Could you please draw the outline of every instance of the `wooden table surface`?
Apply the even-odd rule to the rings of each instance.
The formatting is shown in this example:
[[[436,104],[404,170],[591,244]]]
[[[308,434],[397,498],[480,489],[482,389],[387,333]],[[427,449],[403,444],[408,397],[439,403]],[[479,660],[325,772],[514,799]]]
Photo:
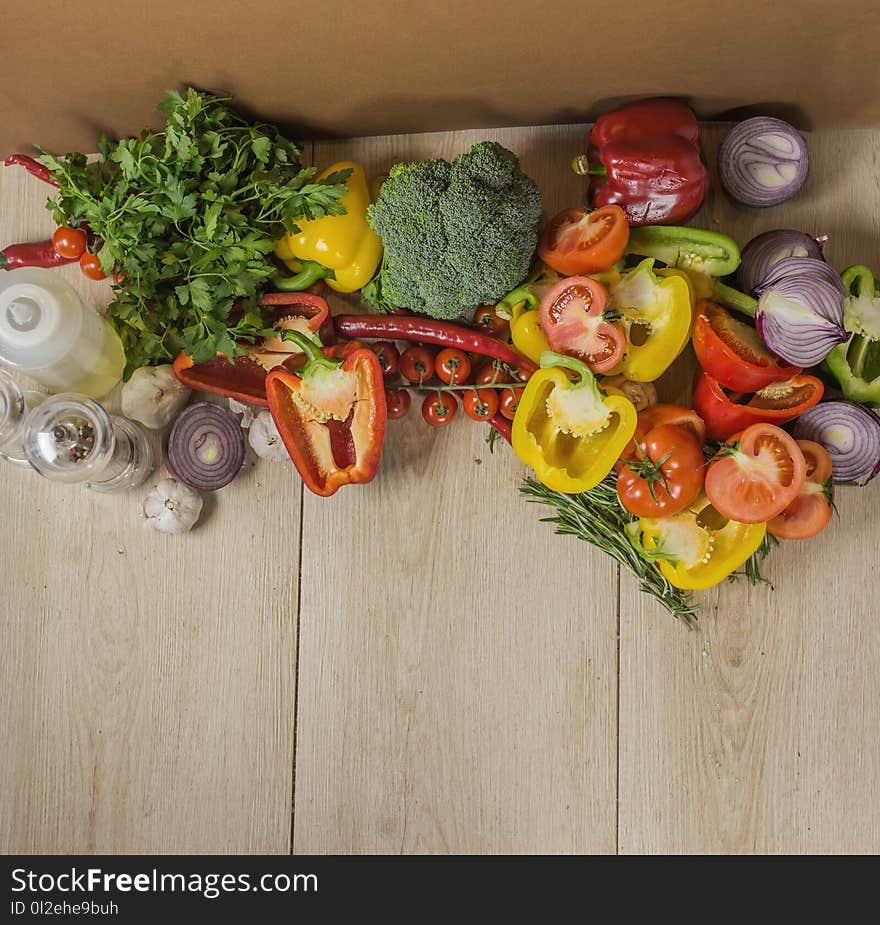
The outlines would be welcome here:
[[[242,476],[210,499],[198,530],[179,538],[143,529],[137,511],[147,488],[113,497],[50,482],[6,464],[0,474],[3,573],[0,671],[5,682],[0,713],[0,851],[8,853],[462,853],[875,852],[880,848],[880,614],[876,543],[880,487],[839,491],[839,518],[816,540],[784,545],[766,567],[775,589],[725,584],[700,596],[704,609],[696,632],[684,630],[599,552],[538,522],[545,510],[519,499],[523,468],[504,444],[489,453],[484,428],[462,419],[440,432],[426,428],[416,408],[404,422],[391,422],[379,476],[370,485],[344,489],[327,501],[305,492],[292,466],[250,460]],[[812,175],[794,202],[766,211],[743,209],[713,192],[696,221],[745,241],[760,231],[788,226],[831,236],[825,253],[837,269],[858,261],[880,269],[880,134],[851,131],[811,135]],[[583,185],[567,168],[585,138],[583,125],[365,139],[306,146],[317,165],[352,157],[379,173],[397,160],[456,154],[481,138],[495,138],[516,151],[544,192],[548,214],[582,201]],[[0,173],[0,243],[38,239],[52,232],[43,186],[19,170]],[[86,281],[75,267],[59,271],[96,305],[108,301],[109,287]],[[704,131],[708,161],[713,164],[722,129]],[[685,358],[670,381],[681,385],[690,375]]]

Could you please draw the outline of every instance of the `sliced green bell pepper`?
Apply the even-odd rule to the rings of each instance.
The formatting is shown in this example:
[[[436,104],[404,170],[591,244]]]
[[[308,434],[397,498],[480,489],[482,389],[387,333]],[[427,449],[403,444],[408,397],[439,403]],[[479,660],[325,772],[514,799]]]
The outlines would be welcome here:
[[[734,272],[740,264],[740,251],[733,239],[721,233],[683,226],[671,226],[652,225],[631,228],[627,253],[660,260],[668,266],[702,273],[714,277],[726,276]]]

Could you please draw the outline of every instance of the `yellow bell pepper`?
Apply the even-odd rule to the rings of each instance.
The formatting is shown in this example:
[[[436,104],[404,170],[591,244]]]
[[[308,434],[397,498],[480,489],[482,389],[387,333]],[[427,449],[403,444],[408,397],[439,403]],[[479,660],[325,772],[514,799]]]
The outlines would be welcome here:
[[[593,374],[584,363],[574,358],[548,351],[540,359],[541,369],[534,373],[525,388],[512,424],[512,446],[519,459],[534,470],[537,479],[551,490],[578,494],[594,487],[608,474],[635,432],[637,414],[631,402],[622,395],[606,395],[600,390]],[[579,381],[571,382],[568,369],[579,375]]]
[[[512,342],[517,349],[535,363],[540,364],[541,355],[551,349],[539,321],[539,312],[524,302],[516,306],[513,310],[510,322],[510,333]]]
[[[337,292],[350,293],[362,288],[374,277],[382,258],[383,248],[381,238],[372,231],[367,222],[367,208],[371,201],[371,190],[363,168],[354,162],[341,162],[333,165],[318,175],[317,179],[322,179],[332,173],[344,170],[352,170],[345,184],[348,190],[340,201],[347,211],[342,215],[332,215],[298,222],[302,230],[297,234],[284,236],[276,244],[275,253],[297,275],[292,278],[275,279],[276,288],[286,290],[306,287],[321,278],[326,278],[327,284]]]
[[[759,548],[766,532],[766,524],[744,524],[726,519],[715,510],[702,493],[692,505],[677,514],[659,518],[641,518],[638,523],[643,550],[648,557],[654,559],[665,578],[675,587],[687,590],[699,590],[708,588],[720,582],[745,563]]]
[[[627,339],[627,349],[624,358],[612,372],[633,381],[650,382],[659,378],[679,355],[689,341],[693,314],[693,287],[685,275],[679,271],[663,272],[662,277],[653,271],[653,259],[647,258],[610,288],[612,302],[621,315],[621,320]]]

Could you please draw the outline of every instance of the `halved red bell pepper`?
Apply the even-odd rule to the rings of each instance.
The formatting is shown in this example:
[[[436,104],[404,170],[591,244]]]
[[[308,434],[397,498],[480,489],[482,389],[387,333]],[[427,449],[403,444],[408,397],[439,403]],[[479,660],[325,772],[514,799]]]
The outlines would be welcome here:
[[[823,383],[816,377],[806,374],[799,374],[786,381],[773,383],[751,395],[740,393],[727,393],[717,381],[701,369],[696,376],[692,404],[694,410],[706,424],[706,436],[711,440],[724,440],[753,424],[765,423],[781,425],[794,419],[819,402],[824,392]],[[749,398],[745,403],[739,403],[743,398]]]
[[[387,411],[383,373],[377,355],[369,349],[359,348],[349,351],[343,360],[328,357],[313,341],[297,332],[287,335],[308,357],[299,375],[282,368],[273,369],[266,377],[266,391],[271,414],[290,456],[308,488],[324,498],[332,495],[343,485],[370,481],[378,469],[387,421]]]
[[[173,372],[182,383],[193,389],[232,398],[238,401],[268,407],[264,382],[270,369],[280,365],[290,367],[295,359],[301,356],[300,349],[280,336],[265,339],[261,345],[243,345],[247,355],[236,357],[232,362],[220,353],[216,358],[196,364],[189,355],[181,352],[173,363]],[[309,335],[319,333],[323,342],[328,326],[332,335],[332,321],[326,300],[312,292],[266,293],[260,300],[267,326],[276,326],[283,331],[297,331]]]

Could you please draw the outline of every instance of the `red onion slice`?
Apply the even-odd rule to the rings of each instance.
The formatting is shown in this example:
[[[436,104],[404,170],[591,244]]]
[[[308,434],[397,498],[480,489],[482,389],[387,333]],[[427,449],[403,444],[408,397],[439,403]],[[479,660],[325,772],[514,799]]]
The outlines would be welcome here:
[[[755,291],[759,298],[756,319],[757,328],[767,347],[788,363],[805,368],[814,366],[821,362],[836,345],[849,339],[843,323],[843,309],[846,290],[838,274],[825,263],[811,258],[787,257],[776,263]]]
[[[822,403],[807,411],[797,419],[794,428],[794,436],[798,439],[814,440],[824,446],[832,459],[832,477],[834,482],[855,482],[864,484],[872,479],[880,470],[880,418],[857,403],[845,401],[833,401]]]
[[[797,257],[824,260],[822,249],[825,238],[818,239],[799,231],[787,229],[767,231],[756,236],[743,248],[739,270],[739,281],[741,290],[751,293],[764,279],[772,268],[781,260],[788,257]]]
[[[806,142],[795,128],[783,120],[767,117],[755,117],[739,123],[725,137],[719,149],[719,174],[723,187],[733,199],[745,205],[757,207],[766,207],[778,204],[790,198],[801,188],[808,174],[809,158]]]
[[[178,478],[190,487],[202,490],[216,490],[231,482],[240,469],[245,457],[245,443],[242,430],[233,416],[217,405],[202,401],[190,405],[176,419],[169,436],[168,447],[168,463]]]

